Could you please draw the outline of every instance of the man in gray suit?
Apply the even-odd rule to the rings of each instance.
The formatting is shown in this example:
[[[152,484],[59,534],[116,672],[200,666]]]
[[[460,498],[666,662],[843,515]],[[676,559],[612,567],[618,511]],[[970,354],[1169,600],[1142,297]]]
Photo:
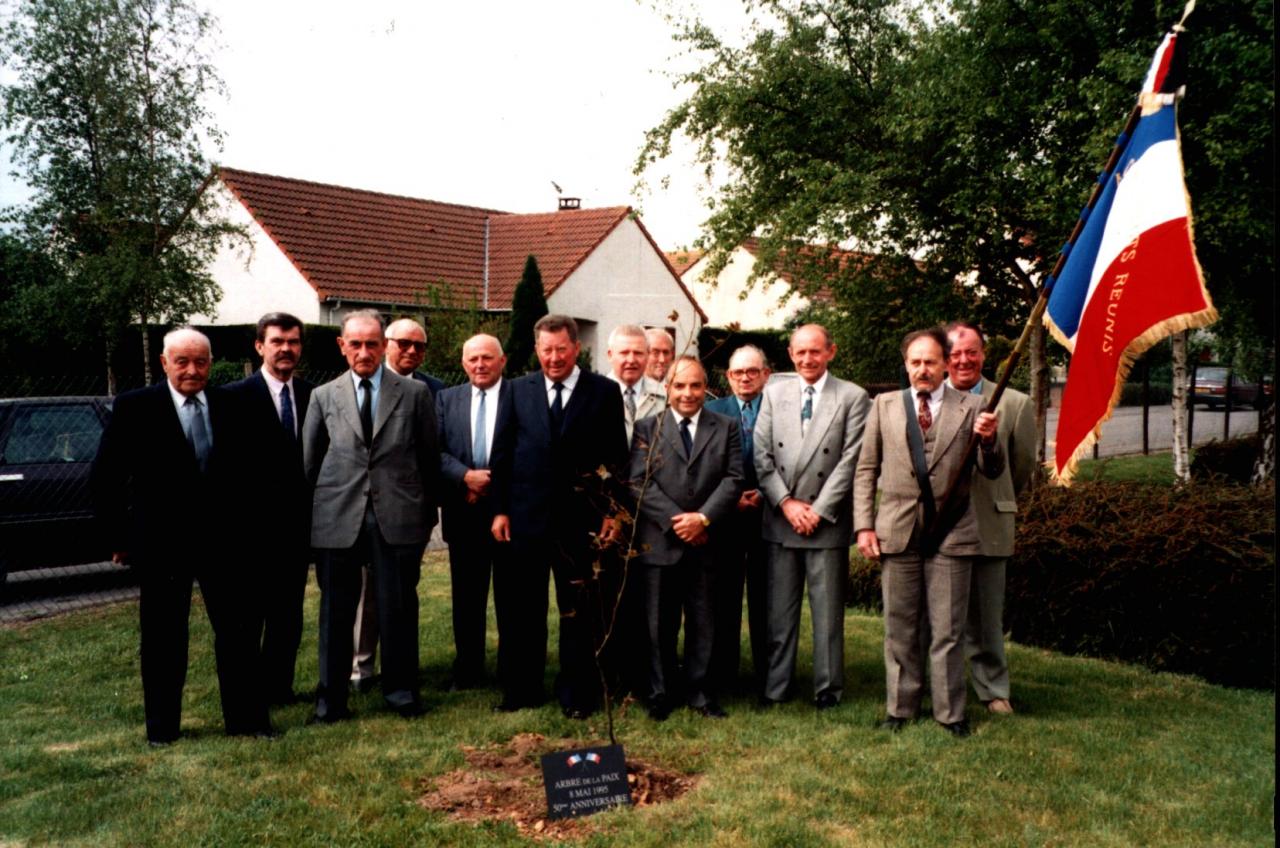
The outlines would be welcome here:
[[[933,718],[955,737],[968,736],[962,642],[967,609],[972,558],[980,553],[978,526],[967,490],[972,470],[966,466],[969,433],[979,435],[978,470],[993,480],[1003,470],[1003,455],[996,440],[997,416],[983,412],[979,398],[943,385],[949,343],[939,327],[908,333],[901,346],[911,386],[907,391],[878,394],[872,409],[856,471],[854,511],[858,550],[865,558],[882,562],[882,589],[884,602],[887,717],[880,726],[895,733],[916,716],[922,696],[923,667],[920,632],[922,603],[931,633],[929,653]],[[936,499],[958,473],[961,484],[953,497],[956,508],[935,521]],[[877,486],[882,494],[876,506]]]
[[[832,376],[827,369],[837,350],[825,328],[811,323],[793,331],[788,350],[798,377],[766,385],[754,435],[755,464],[760,488],[767,502],[761,532],[769,547],[767,570],[767,612],[769,635],[769,664],[761,702],[766,707],[788,699],[796,661],[803,587],[807,581],[813,628],[815,706],[822,711],[838,705],[843,689],[844,598],[852,530],[852,479],[870,403],[868,393],[857,385]]]
[[[725,717],[717,701],[709,669],[714,631],[712,580],[717,555],[721,553],[742,488],[741,439],[737,420],[705,410],[706,371],[696,358],[680,357],[672,367],[668,385],[669,413],[637,421],[629,477],[637,505],[636,549],[648,637],[649,683],[647,695],[650,715],[659,722],[670,714],[680,665],[676,657],[682,607],[685,615],[684,690],[689,707],[707,717]]]
[[[992,714],[1011,714],[1009,674],[1004,644],[1003,609],[1007,558],[1014,552],[1017,499],[1031,481],[1036,463],[1036,434],[1034,408],[1028,395],[1007,387],[997,407],[998,425],[996,439],[1006,459],[1006,468],[994,481],[978,474],[972,481],[971,500],[978,520],[981,554],[973,559],[968,617],[965,632],[965,651],[975,692]],[[995,384],[983,377],[985,337],[976,325],[957,321],[948,325],[947,333],[951,348],[948,360],[948,384],[957,390],[970,392],[986,403],[994,393]]]
[[[637,325],[619,325],[609,336],[607,354],[611,367],[609,378],[618,384],[623,397],[626,432],[629,444],[633,434],[636,421],[661,413],[667,407],[667,399],[661,382],[647,378],[646,372],[649,356],[649,347],[645,330]]]
[[[320,676],[314,720],[328,723],[348,718],[347,701],[348,678],[352,663],[354,617],[360,593],[362,565],[372,565],[383,651],[382,691],[387,704],[405,718],[421,714],[418,684],[418,584],[422,555],[436,518],[435,494],[440,461],[433,399],[426,385],[394,374],[382,364],[386,343],[381,316],[370,309],[347,314],[338,342],[351,370],[314,390],[303,430],[304,466],[314,488],[311,543],[317,552],[316,576],[321,590],[319,649]]]

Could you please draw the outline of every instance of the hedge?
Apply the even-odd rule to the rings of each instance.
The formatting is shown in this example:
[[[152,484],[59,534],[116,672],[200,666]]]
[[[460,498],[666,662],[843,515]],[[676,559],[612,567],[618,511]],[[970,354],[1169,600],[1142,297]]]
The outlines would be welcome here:
[[[1139,663],[1154,669],[1194,674],[1225,685],[1274,689],[1275,487],[1258,488],[1226,484],[1165,487],[1129,482],[1081,482],[1069,489],[1042,486],[1028,494],[1020,506],[1017,551],[1007,567],[1006,630],[1016,642],[1064,652]],[[849,597],[851,604],[880,609],[879,570],[854,554]]]

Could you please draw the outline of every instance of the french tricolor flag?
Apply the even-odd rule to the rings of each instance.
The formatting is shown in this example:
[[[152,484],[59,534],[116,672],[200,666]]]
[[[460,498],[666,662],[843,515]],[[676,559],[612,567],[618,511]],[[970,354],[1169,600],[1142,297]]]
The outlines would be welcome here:
[[[1139,101],[1141,115],[1130,135],[1117,141],[1121,152],[1113,167],[1098,177],[1103,187],[1073,246],[1056,281],[1052,281],[1045,322],[1051,332],[1072,354],[1059,416],[1052,472],[1058,483],[1069,484],[1081,456],[1090,449],[1111,412],[1134,360],[1150,347],[1174,332],[1208,325],[1217,319],[1194,251],[1190,205],[1185,187],[1174,100],[1183,78],[1180,26],[1164,38],[1148,72]]]

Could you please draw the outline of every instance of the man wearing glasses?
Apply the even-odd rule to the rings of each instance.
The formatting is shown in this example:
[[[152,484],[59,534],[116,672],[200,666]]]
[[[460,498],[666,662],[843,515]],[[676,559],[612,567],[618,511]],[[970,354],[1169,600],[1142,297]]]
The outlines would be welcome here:
[[[726,547],[713,592],[715,629],[710,672],[721,691],[731,691],[736,684],[740,658],[740,637],[744,583],[747,591],[748,624],[757,695],[761,694],[767,668],[768,634],[765,613],[765,566],[767,549],[761,538],[761,498],[754,463],[752,434],[761,403],[761,393],[771,374],[764,352],[753,345],[745,345],[734,351],[729,360],[728,376],[732,395],[707,402],[706,409],[740,421],[744,462],[744,490],[730,519],[731,527],[725,534]]]
[[[425,383],[430,390],[433,400],[446,386],[436,377],[418,370],[425,358],[427,339],[424,327],[412,318],[402,318],[391,323],[386,330],[387,346],[385,365],[398,375]],[[371,574],[369,567],[364,567],[362,575],[362,590],[355,621],[355,645],[351,683],[360,692],[370,691],[375,682],[374,668],[379,637],[376,601],[369,589]]]

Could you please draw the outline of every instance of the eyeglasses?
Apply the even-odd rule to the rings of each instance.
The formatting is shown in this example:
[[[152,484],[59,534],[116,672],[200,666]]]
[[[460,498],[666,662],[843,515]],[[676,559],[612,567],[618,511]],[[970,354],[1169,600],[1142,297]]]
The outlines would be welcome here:
[[[410,348],[416,352],[425,352],[427,345],[426,341],[421,341],[390,338],[389,341],[393,341],[402,348]]]
[[[763,372],[761,368],[749,368],[745,369],[736,369],[728,372],[730,377],[735,379],[748,378],[755,379],[760,377]]]

